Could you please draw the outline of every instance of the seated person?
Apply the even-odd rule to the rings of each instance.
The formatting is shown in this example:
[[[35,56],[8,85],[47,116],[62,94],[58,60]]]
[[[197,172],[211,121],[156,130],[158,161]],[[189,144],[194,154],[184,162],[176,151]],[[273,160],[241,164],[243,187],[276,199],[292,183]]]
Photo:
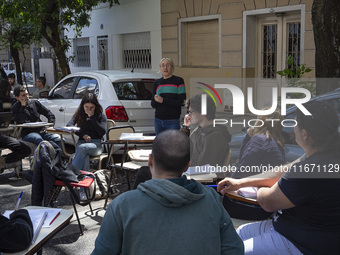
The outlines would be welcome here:
[[[214,166],[218,165],[223,166],[226,160],[229,150],[229,144],[231,137],[226,126],[224,125],[217,125],[213,128],[213,121],[215,117],[216,109],[215,104],[211,98],[207,96],[207,115],[201,115],[201,95],[196,95],[196,96],[188,100],[187,105],[188,113],[184,119],[184,124],[181,131],[189,135],[191,152],[190,157],[192,166],[200,166],[208,164]],[[148,167],[143,167],[138,171],[133,189],[137,188],[138,184],[146,180],[151,179],[150,171]],[[199,125],[193,130],[190,134],[190,125]],[[223,173],[216,173],[219,175],[223,175]]]
[[[30,155],[31,151],[30,147],[14,138],[4,135],[0,132],[0,148],[6,149],[10,149],[12,152],[4,156],[0,156],[0,174],[4,169],[13,167],[16,165],[12,164]],[[6,112],[11,110],[12,102],[10,96],[11,88],[8,81],[2,79],[0,82],[0,112]]]
[[[283,119],[278,110],[269,115],[257,117],[258,121],[254,125],[254,127],[247,130],[247,134],[243,141],[240,151],[240,157],[237,166],[236,172],[232,174],[232,178],[242,178],[257,174],[262,172],[261,166],[279,166],[285,163],[284,140],[281,133],[282,129],[281,120]],[[251,220],[263,220],[268,218],[273,213],[264,211],[261,207],[251,206],[230,200],[227,196],[223,196],[223,205],[231,217],[240,219]],[[276,119],[281,121],[265,121],[268,119]]]
[[[51,88],[49,87],[51,86],[46,85],[46,78],[42,76],[43,77],[39,77],[36,82],[37,86],[37,88],[32,94],[32,98],[34,98],[36,99],[41,97],[41,92],[46,92],[47,96]]]
[[[167,130],[160,133],[154,140],[148,163],[152,174],[152,179],[139,185],[137,189],[122,194],[113,200],[107,209],[92,254],[179,254],[243,254],[243,245],[236,233],[230,218],[221,204],[219,195],[211,188],[202,185],[194,180],[187,180],[182,174],[190,166],[190,141],[185,134],[177,130]]]
[[[107,123],[107,119],[102,107],[99,103],[96,96],[92,93],[87,93],[83,98],[76,112],[66,126],[77,126],[81,128],[76,133],[79,137],[75,150],[75,155],[72,161],[72,164],[79,169],[87,171],[90,169],[90,161],[89,163],[90,156],[99,156],[102,152],[102,146],[101,141],[103,137],[106,132]]]
[[[33,226],[30,217],[26,209],[21,209],[16,211],[11,214],[9,219],[0,214],[0,252],[8,253],[12,253],[21,251],[26,249],[30,244],[32,240],[33,236]]]
[[[48,120],[49,123],[55,123],[55,118],[54,114],[37,100],[29,100],[28,92],[24,86],[17,86],[14,90],[14,95],[18,101],[12,106],[13,120],[18,124],[33,122],[41,122],[40,115],[45,116]],[[22,128],[21,136],[24,141],[39,145],[40,142],[44,140],[51,141],[55,142],[61,148],[61,140],[59,135],[46,133],[44,130],[44,127],[38,127],[36,128]]]
[[[249,128],[241,146],[239,160],[237,164],[237,171],[231,175],[234,178],[242,178],[261,173],[262,171],[261,166],[278,166],[285,163],[284,140],[282,134],[282,127],[281,122],[283,119],[278,110],[269,115],[261,116],[257,117],[258,121],[254,125],[254,127]],[[275,119],[281,121],[265,121],[268,119]],[[258,169],[254,167],[258,165]]]
[[[257,199],[262,208],[269,212],[275,212],[275,216],[270,220],[242,225],[237,230],[245,245],[245,254],[340,254],[340,182],[338,169],[340,164],[339,154],[340,140],[338,131],[339,121],[334,109],[321,102],[308,102],[303,105],[313,116],[304,115],[298,108],[296,112],[297,125],[294,129],[296,141],[305,151],[305,158],[291,166],[289,172],[272,172],[272,178],[260,178],[262,177],[237,179],[226,178],[218,184],[218,190],[223,194],[229,191],[236,190],[242,187],[251,186],[259,187],[257,194]]]
[[[22,142],[17,140],[17,139],[4,135],[0,133],[0,140],[1,148],[10,149],[11,151],[12,152],[6,155],[0,156],[0,173],[1,173],[5,170],[3,169],[11,168],[16,166],[14,163],[30,155],[31,153],[31,149],[29,146]]]

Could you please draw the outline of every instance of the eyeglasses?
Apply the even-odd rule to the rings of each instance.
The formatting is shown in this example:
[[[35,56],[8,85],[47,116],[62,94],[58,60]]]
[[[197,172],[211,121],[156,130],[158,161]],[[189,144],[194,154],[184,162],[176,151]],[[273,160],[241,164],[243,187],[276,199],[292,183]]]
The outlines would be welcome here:
[[[167,65],[160,65],[160,68],[170,68],[172,66],[169,64],[165,64]]]
[[[188,110],[187,113],[191,115],[191,114],[195,112],[196,111]]]

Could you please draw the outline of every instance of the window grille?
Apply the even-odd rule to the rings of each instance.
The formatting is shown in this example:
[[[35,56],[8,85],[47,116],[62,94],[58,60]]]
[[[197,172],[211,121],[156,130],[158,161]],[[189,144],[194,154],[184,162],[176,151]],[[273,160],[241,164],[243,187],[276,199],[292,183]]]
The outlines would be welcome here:
[[[287,41],[288,39],[287,45],[287,49],[286,56],[292,55],[294,60],[293,66],[288,66],[288,68],[291,68],[296,69],[297,66],[300,65],[300,41],[301,37],[300,26],[300,22],[295,22],[293,23],[288,23],[287,26],[287,35],[288,33]]]
[[[76,56],[76,66],[81,67],[89,67],[91,66],[90,57],[90,51],[89,38],[80,38],[74,40],[74,45]]]
[[[276,65],[277,43],[277,25],[265,25],[262,27],[263,31],[263,39],[262,60],[262,78],[267,79],[272,79],[276,78]]]
[[[151,69],[151,49],[150,32],[142,32],[138,33],[125,34],[122,36],[123,42],[123,68],[134,68],[147,69]]]

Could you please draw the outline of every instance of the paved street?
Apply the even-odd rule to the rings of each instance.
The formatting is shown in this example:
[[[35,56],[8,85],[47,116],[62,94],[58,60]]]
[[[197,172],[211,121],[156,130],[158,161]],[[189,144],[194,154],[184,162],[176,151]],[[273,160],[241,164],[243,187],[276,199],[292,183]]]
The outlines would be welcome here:
[[[77,209],[84,232],[83,236],[80,235],[79,229],[75,215],[73,217],[69,226],[68,226],[56,236],[43,248],[43,254],[49,255],[60,254],[90,254],[94,247],[94,241],[98,234],[101,222],[105,213],[103,209],[104,199],[91,202],[94,213],[92,216],[88,206],[84,207],[77,205]],[[15,177],[13,170],[7,170],[2,174],[0,176],[0,210],[2,214],[6,210],[13,210],[20,192],[23,191],[23,196],[19,207],[27,206],[31,204],[31,185],[24,177],[29,170],[28,160],[24,160],[24,168],[20,178]],[[57,206],[61,207],[65,209],[73,210],[71,200],[67,191],[62,190],[58,198]]]

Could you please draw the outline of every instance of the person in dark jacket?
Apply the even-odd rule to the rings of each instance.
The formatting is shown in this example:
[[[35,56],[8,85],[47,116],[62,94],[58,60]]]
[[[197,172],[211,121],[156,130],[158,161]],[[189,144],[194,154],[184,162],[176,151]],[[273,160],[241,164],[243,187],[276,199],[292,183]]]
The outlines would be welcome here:
[[[23,209],[15,211],[11,214],[9,219],[4,216],[0,214],[0,252],[12,253],[21,251],[26,249],[30,244],[32,240],[33,236],[33,226],[27,210]]]
[[[28,92],[24,86],[16,86],[14,90],[14,95],[18,101],[12,106],[13,118],[16,124],[20,124],[34,122],[41,122],[40,115],[45,116],[48,120],[49,123],[55,123],[55,118],[54,114],[37,100],[29,100]],[[61,140],[59,135],[46,133],[43,127],[39,127],[35,128],[22,128],[21,136],[24,141],[30,142],[38,146],[40,142],[44,140],[53,141],[61,147]]]
[[[155,81],[153,91],[153,96],[151,101],[151,105],[155,110],[155,118],[154,122],[156,135],[165,130],[170,129],[180,129],[180,125],[181,105],[182,107],[186,98],[186,91],[185,87],[184,80],[180,77],[173,75],[174,69],[174,63],[171,59],[167,58],[163,58],[160,62],[160,71],[163,77]]]
[[[12,152],[6,155],[0,156],[0,174],[4,169],[14,167],[15,165],[14,163],[30,155],[31,151],[30,147],[14,138],[8,136],[0,133],[0,147],[3,148],[10,149]],[[11,88],[7,80],[2,79],[0,82],[0,112],[7,112],[11,110],[12,103],[12,99],[10,97]]]
[[[79,169],[88,171],[90,167],[89,160],[91,156],[99,156],[102,152],[102,147],[101,140],[106,132],[107,120],[105,113],[103,111],[102,107],[99,103],[96,96],[92,93],[87,93],[83,98],[76,112],[72,118],[66,126],[77,126],[81,129],[75,133],[80,137],[76,145],[76,150],[75,155],[72,161],[72,164]]]

